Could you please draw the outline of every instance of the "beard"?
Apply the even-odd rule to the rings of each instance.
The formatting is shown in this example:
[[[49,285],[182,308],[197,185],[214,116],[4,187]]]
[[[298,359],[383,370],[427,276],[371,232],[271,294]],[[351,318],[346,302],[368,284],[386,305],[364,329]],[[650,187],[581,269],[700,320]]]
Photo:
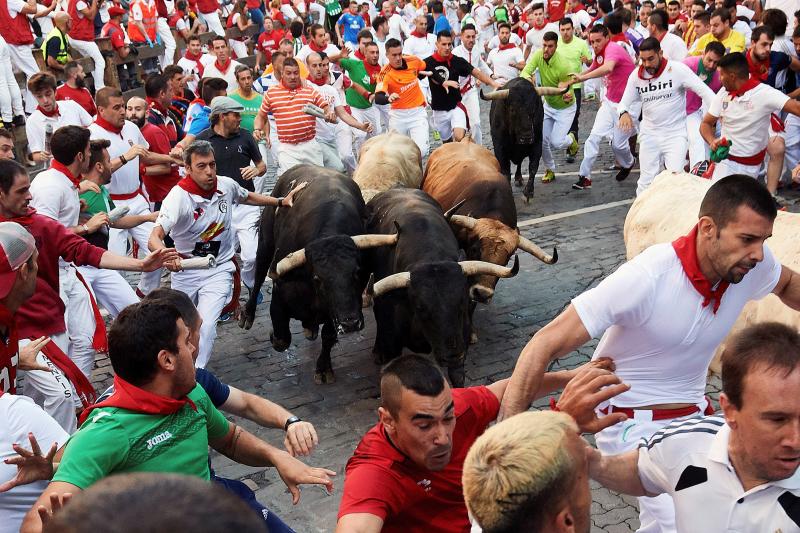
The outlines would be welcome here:
[[[146,120],[146,116],[142,115],[143,116],[139,116],[127,117],[127,121],[128,120],[134,123],[137,127],[141,129],[145,124]]]
[[[75,80],[75,83],[78,88],[86,88],[85,79],[81,77],[77,77]]]

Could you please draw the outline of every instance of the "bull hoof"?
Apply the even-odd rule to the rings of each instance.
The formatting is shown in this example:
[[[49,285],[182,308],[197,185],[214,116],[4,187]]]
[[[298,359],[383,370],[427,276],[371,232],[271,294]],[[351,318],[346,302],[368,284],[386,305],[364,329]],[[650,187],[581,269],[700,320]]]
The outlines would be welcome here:
[[[244,312],[239,318],[238,324],[240,328],[247,330],[251,329],[254,319],[254,317],[248,313]]]
[[[456,367],[451,367],[447,369],[450,382],[451,386],[455,388],[460,388],[464,387],[465,379],[465,370],[463,365]]]
[[[523,181],[521,175],[519,176],[515,176],[515,183],[517,186],[521,186],[523,185]]]
[[[275,337],[272,331],[270,334],[270,341],[274,349],[279,352],[283,352],[288,348],[290,344],[290,340],[283,340]]]
[[[333,371],[334,370],[330,369],[323,372],[315,371],[314,378],[315,383],[318,385],[335,383],[335,376]]]
[[[317,325],[316,327],[310,328],[304,328],[303,332],[306,339],[311,341],[315,340],[318,336],[318,333],[319,329]]]
[[[469,344],[475,344],[478,342],[478,338],[477,333],[473,331],[470,335]]]

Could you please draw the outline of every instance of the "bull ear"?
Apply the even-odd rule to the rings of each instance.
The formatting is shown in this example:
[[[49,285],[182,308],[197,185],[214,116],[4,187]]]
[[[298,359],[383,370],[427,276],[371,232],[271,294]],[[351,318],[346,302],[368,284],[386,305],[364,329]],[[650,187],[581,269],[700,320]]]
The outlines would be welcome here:
[[[452,216],[463,206],[466,201],[466,197],[465,199],[463,199],[445,212],[444,214],[444,218],[449,222]]]
[[[401,227],[398,221],[394,220],[394,225],[396,229],[396,232],[399,236],[401,233]]]

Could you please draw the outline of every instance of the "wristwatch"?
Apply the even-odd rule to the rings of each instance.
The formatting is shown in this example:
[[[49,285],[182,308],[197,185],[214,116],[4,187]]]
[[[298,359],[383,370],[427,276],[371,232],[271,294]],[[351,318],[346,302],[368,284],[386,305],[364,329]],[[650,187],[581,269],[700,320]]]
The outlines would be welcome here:
[[[298,417],[296,416],[292,416],[286,420],[284,427],[284,431],[288,431],[289,426],[297,422],[299,422],[302,420]]]

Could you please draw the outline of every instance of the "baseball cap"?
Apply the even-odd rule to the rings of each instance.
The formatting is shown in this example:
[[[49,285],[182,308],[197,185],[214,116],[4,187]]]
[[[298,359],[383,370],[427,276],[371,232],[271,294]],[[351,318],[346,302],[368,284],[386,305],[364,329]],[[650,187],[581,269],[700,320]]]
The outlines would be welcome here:
[[[210,115],[222,114],[232,112],[238,112],[240,113],[244,111],[243,105],[228,96],[217,96],[211,101],[210,110]]]
[[[126,11],[125,9],[116,5],[112,5],[108,10],[109,17],[125,15]]]
[[[0,298],[6,298],[14,284],[16,277],[16,272],[33,254],[36,247],[34,238],[23,226],[14,222],[0,222]]]

